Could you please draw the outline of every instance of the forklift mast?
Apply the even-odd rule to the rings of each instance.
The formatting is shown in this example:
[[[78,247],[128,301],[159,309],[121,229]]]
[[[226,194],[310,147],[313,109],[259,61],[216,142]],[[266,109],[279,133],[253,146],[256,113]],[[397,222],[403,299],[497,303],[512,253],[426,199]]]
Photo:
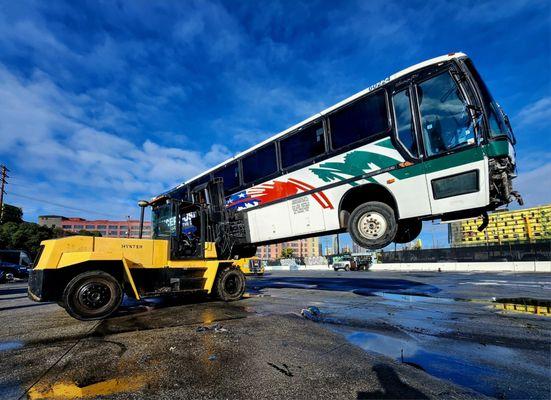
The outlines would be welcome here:
[[[231,259],[242,255],[244,246],[246,249],[247,239],[244,217],[244,213],[239,213],[226,207],[224,193],[223,178],[214,178],[192,190],[191,195],[192,202],[198,205],[205,210],[205,241],[210,241],[216,243],[217,254],[220,259]]]

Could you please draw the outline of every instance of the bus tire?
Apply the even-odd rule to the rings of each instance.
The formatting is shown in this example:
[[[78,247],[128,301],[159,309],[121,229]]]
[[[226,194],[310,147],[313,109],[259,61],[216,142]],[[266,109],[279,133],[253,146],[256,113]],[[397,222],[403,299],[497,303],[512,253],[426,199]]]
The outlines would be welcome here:
[[[225,268],[219,271],[215,281],[214,293],[216,297],[224,301],[234,301],[239,299],[244,295],[246,284],[246,280],[244,275],[240,269],[231,267],[229,268]]]
[[[409,220],[400,220],[398,223],[398,227],[394,242],[399,244],[408,243],[412,241],[418,237],[421,232],[422,228],[422,220],[411,219]]]
[[[107,317],[117,310],[122,301],[123,295],[123,291],[120,283],[110,274],[103,271],[88,271],[75,276],[67,285],[63,293],[63,304],[68,314],[77,319],[85,321],[102,319]]]
[[[348,231],[355,243],[367,249],[374,250],[383,248],[394,241],[398,225],[395,216],[394,210],[388,205],[381,202],[373,201],[362,204],[354,209],[351,214],[348,223]]]

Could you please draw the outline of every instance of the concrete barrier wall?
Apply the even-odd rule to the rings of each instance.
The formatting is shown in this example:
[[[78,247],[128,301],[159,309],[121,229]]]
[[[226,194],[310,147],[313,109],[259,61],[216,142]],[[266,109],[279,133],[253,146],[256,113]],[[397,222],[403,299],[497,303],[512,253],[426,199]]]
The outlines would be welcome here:
[[[551,261],[524,261],[522,262],[471,262],[455,263],[451,262],[433,263],[391,263],[375,264],[370,268],[374,271],[380,270],[417,271],[438,271],[439,268],[442,271],[472,272],[481,271],[506,272],[551,272]]]
[[[439,268],[442,272],[481,272],[485,271],[500,272],[535,272],[542,273],[544,272],[551,273],[551,261],[526,261],[524,262],[487,262],[455,263],[446,262],[438,263],[395,263],[375,264],[371,266],[370,270],[375,271],[381,270],[398,271],[438,271]],[[315,270],[326,271],[333,270],[323,263],[322,265],[297,265],[267,266],[265,271],[302,271]]]
[[[290,266],[288,265],[270,266],[266,266],[265,269],[267,271],[297,271],[320,270],[331,270],[333,269],[329,268],[327,264],[321,264],[317,265],[294,265]]]

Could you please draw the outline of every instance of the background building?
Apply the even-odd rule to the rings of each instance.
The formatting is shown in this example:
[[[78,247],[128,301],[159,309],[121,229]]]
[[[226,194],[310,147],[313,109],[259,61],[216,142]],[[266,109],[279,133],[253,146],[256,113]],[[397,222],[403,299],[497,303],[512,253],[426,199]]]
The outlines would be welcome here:
[[[44,216],[39,216],[38,221],[39,225],[47,226],[53,228],[60,228],[67,231],[76,233],[81,230],[94,231],[100,232],[103,237],[125,237],[138,238],[139,234],[139,220],[114,221],[112,220],[88,220],[77,217],[67,217],[55,215],[46,215]],[[144,221],[144,228],[143,237],[151,237],[151,223],[148,221]]]
[[[529,243],[538,241],[551,239],[551,204],[512,211],[501,211],[495,212],[489,215],[489,225],[484,231],[479,232],[477,228],[481,223],[481,219],[472,219],[450,223],[448,227],[449,244],[453,247],[474,246],[488,243],[496,245],[514,242],[515,243]]]
[[[273,259],[280,258],[283,249],[289,248],[293,249],[293,257],[316,257],[321,255],[319,236],[313,238],[302,239],[294,241],[262,246],[259,246],[256,254],[259,258],[266,259]]]

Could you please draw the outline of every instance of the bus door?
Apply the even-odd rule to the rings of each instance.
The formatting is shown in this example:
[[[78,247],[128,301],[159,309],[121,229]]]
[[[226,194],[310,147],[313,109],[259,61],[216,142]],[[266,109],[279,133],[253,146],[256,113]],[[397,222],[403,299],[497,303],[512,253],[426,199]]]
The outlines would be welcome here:
[[[410,167],[399,170],[401,184],[389,187],[395,191],[395,195],[399,200],[398,204],[401,218],[407,218],[432,214],[422,161],[422,154],[419,150],[418,129],[416,129],[415,109],[414,88],[409,79],[396,84],[392,91],[392,101],[394,120],[394,136],[396,147],[407,162],[411,163]]]
[[[459,82],[458,73],[452,68],[428,71],[414,79],[421,141],[424,160],[423,164],[432,213],[432,215],[481,207],[488,205],[487,167],[482,150],[477,143],[477,137],[475,116],[464,87]]]

